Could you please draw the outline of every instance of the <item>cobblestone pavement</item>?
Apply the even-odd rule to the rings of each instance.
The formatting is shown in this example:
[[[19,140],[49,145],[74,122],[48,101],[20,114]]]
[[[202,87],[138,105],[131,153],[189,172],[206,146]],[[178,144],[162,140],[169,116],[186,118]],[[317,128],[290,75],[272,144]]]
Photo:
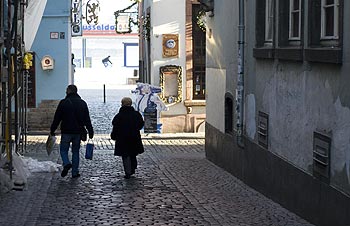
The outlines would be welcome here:
[[[101,89],[89,90],[83,89],[78,91],[79,95],[87,102],[89,109],[91,117],[92,124],[94,128],[96,134],[106,134],[110,133],[112,127],[111,122],[114,116],[118,111],[120,104],[121,99],[125,96],[134,97],[130,91],[135,89],[136,86],[132,85],[124,86],[123,85],[123,89],[105,89],[105,96],[103,92],[103,86]]]
[[[113,143],[107,135],[98,135],[94,138],[95,148],[93,160],[83,160],[83,146],[81,150],[81,177],[76,179],[71,178],[69,173],[65,178],[60,177],[60,172],[52,173],[34,173],[29,177],[27,188],[23,191],[11,191],[0,198],[0,225],[18,226],[76,225],[170,225],[176,226],[189,225],[266,226],[285,226],[312,225],[247,186],[225,171],[205,159],[204,144],[204,139],[200,138],[159,137],[144,137],[145,152],[138,157],[139,166],[135,176],[128,180],[123,178],[122,162],[120,158],[113,156]],[[46,136],[29,136],[26,156],[45,160],[60,161],[58,157],[58,143],[49,159],[44,148]]]
[[[83,159],[85,147],[81,147],[81,164],[80,169],[81,177],[73,179],[69,175],[62,179],[60,172],[50,173],[34,173],[29,177],[26,188],[22,191],[13,191],[0,195],[0,226],[18,226],[81,225],[146,226],[150,225],[189,226],[223,225],[228,226],[306,226],[311,224],[273,202],[244,184],[230,174],[208,161],[205,157],[203,136],[198,136],[194,134],[151,134],[142,136],[146,152],[138,157],[139,165],[135,177],[128,180],[124,179],[121,159],[112,155],[114,144],[108,137],[111,130],[111,120],[118,110],[121,98],[125,96],[133,96],[129,91],[135,87],[130,86],[120,90],[107,90],[105,104],[103,100],[103,90],[80,90],[79,93],[88,104],[95,132],[94,142],[95,148],[93,160],[87,160]],[[45,150],[46,136],[29,136],[26,151],[23,155],[37,159],[41,161],[48,160],[61,163],[58,153],[59,136],[54,151],[49,157]]]

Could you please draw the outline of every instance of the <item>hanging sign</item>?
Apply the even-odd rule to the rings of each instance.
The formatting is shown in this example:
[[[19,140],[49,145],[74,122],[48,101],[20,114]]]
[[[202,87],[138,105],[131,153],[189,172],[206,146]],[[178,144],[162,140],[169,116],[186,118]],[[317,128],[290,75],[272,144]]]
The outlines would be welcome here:
[[[117,18],[117,24],[116,31],[121,33],[126,32],[124,33],[129,32],[130,32],[130,16],[127,14],[119,14]]]
[[[71,22],[72,30],[72,37],[77,36],[81,36],[82,34],[82,0],[72,0],[72,12],[71,17],[72,24]]]

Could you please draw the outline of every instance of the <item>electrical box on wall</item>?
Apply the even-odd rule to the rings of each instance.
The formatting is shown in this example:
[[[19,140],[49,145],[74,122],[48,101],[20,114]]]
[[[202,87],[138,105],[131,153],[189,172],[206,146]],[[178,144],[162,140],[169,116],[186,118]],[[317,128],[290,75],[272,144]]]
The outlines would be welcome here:
[[[52,57],[48,55],[47,55],[43,57],[41,61],[41,65],[43,70],[53,70],[54,68],[54,61]]]

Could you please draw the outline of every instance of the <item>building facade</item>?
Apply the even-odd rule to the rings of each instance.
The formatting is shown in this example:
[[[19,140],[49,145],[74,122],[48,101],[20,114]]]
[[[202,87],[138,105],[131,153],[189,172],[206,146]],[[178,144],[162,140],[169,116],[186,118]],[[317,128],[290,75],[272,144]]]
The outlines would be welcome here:
[[[161,112],[162,132],[197,132],[204,131],[205,111],[205,93],[206,89],[205,72],[205,32],[201,30],[197,23],[197,17],[200,11],[200,5],[198,1],[185,0],[165,1],[166,0],[154,1],[146,0],[140,2],[140,54],[140,77],[143,82],[148,83],[152,85],[161,87],[162,91],[159,95],[169,110]]]
[[[71,49],[71,1],[66,0],[62,1],[47,0],[46,6],[43,13],[41,20],[30,51],[34,52],[35,62],[35,72],[33,72],[30,78],[30,82],[29,107],[32,108],[36,108],[44,100],[57,100],[62,99],[65,95],[65,89],[68,84],[73,82],[72,78]],[[46,66],[50,67],[45,67],[45,62],[50,62]]]
[[[227,170],[247,184],[316,225],[348,225],[350,220],[347,214],[350,210],[350,102],[349,81],[350,61],[349,22],[350,2],[342,0],[327,1],[319,0],[280,1],[276,0],[237,1],[215,0],[214,16],[207,18],[207,64],[206,73],[207,85],[206,154],[208,159]],[[244,64],[239,61],[241,55],[238,50],[239,26],[239,5],[245,3],[245,21]],[[243,108],[243,132],[241,137],[237,130],[238,117]],[[244,65],[244,85],[238,84],[237,72]],[[235,102],[243,89],[243,106]],[[239,142],[243,137],[243,143]]]

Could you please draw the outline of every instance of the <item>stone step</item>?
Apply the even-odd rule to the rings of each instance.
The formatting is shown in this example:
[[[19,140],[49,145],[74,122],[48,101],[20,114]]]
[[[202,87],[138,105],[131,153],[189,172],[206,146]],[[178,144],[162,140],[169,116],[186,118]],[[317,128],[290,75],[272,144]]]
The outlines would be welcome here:
[[[59,100],[42,100],[42,102],[40,102],[38,108],[52,108],[56,109],[59,102]]]
[[[30,108],[28,111],[27,117],[28,121],[28,133],[43,133],[47,134],[50,129],[51,124],[53,120],[56,109],[59,102],[58,100],[43,100],[38,106],[37,108]]]

